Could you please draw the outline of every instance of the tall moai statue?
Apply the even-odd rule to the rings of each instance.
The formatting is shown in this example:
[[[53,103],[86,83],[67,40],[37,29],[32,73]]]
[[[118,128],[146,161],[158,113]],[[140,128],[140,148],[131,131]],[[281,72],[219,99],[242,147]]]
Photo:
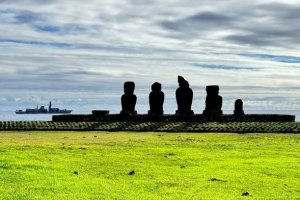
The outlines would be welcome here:
[[[243,101],[241,99],[237,99],[235,102],[235,105],[234,116],[239,117],[239,116],[243,116],[244,114],[243,105]]]
[[[136,95],[134,94],[135,84],[134,82],[129,81],[124,83],[124,93],[121,98],[121,102],[122,108],[121,114],[128,115],[134,115],[138,113],[135,111],[135,107],[137,99]]]
[[[211,86],[206,86],[206,93],[207,91],[206,102],[205,100],[206,105],[205,110],[204,109],[203,114],[207,116],[209,120],[219,120],[221,116],[223,113],[221,109],[222,109],[222,98],[219,94],[219,86],[217,85],[209,85]]]
[[[193,92],[189,85],[188,81],[185,80],[182,76],[178,76],[178,78],[179,88],[177,88],[176,93],[176,99],[178,107],[178,109],[176,112],[176,114],[181,115],[193,115],[194,113],[191,109],[193,98]]]
[[[163,115],[163,108],[164,98],[164,94],[161,90],[161,84],[157,82],[154,82],[151,87],[152,91],[150,92],[149,97],[150,111],[149,109],[148,114],[153,115]]]

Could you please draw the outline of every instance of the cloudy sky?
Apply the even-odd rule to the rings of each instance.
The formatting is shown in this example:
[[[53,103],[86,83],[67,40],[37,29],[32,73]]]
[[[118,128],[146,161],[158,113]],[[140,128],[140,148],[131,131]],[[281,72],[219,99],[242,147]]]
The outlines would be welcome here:
[[[220,94],[224,98],[224,112],[232,113],[234,99],[243,98],[246,112],[266,111],[275,113],[284,112],[292,114],[300,111],[300,24],[300,5],[299,0],[276,1],[266,0],[241,1],[237,0],[163,0],[91,0],[87,1],[75,0],[0,0],[0,104],[1,110],[14,106],[45,104],[51,99],[60,107],[71,107],[79,112],[94,109],[108,109],[114,112],[120,112],[120,97],[123,91],[123,82],[129,80],[136,81],[137,111],[144,114],[148,109],[148,96],[151,84],[156,81],[161,82],[166,95],[165,108],[166,113],[172,113],[176,110],[175,93],[177,86],[177,75],[182,75],[188,80],[194,92],[193,110],[200,114],[204,108],[205,85],[216,84],[220,85]]]

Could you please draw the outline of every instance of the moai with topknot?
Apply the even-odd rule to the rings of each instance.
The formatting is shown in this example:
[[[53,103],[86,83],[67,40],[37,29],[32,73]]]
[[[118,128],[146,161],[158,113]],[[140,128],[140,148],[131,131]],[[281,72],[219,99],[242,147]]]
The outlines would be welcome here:
[[[178,78],[179,88],[177,88],[176,93],[176,99],[178,107],[178,109],[176,112],[177,115],[193,115],[194,113],[191,109],[193,98],[193,92],[189,85],[188,81],[185,80],[182,76],[178,76]]]
[[[126,115],[135,115],[138,113],[135,111],[135,107],[137,99],[136,95],[134,94],[135,84],[134,82],[130,81],[124,83],[124,93],[121,98],[121,102],[122,108],[121,114]]]
[[[207,118],[210,121],[219,121],[221,118],[222,113],[223,115],[222,106],[222,98],[219,94],[219,86],[217,85],[211,85],[206,87],[207,96],[206,97],[206,102],[205,100],[206,105],[205,110],[204,109],[203,113]]]
[[[152,91],[150,92],[149,97],[150,110],[148,112],[149,115],[163,115],[163,108],[164,98],[164,94],[161,90],[161,84],[157,82],[154,82],[151,87]]]

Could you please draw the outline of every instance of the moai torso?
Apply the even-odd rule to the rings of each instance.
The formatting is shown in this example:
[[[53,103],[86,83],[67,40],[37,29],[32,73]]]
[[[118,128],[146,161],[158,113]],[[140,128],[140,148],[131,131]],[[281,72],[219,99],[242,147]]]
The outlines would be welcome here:
[[[135,111],[135,107],[137,99],[136,95],[134,93],[135,86],[134,82],[125,82],[124,85],[124,93],[121,98],[121,101],[122,109],[121,113],[126,114],[133,114]]]
[[[240,115],[244,115],[243,105],[243,101],[241,99],[237,99],[235,102],[235,106],[234,115],[239,116]]]
[[[164,94],[161,90],[161,84],[156,82],[153,84],[152,85],[152,92],[150,92],[149,96],[150,112],[148,113],[152,114],[157,115],[162,115],[163,113]]]
[[[219,86],[214,85],[212,86],[207,86],[206,89],[207,93],[206,100],[206,107],[205,109],[209,111],[221,111],[222,105],[222,98],[223,97],[219,96]]]
[[[183,77],[179,76],[178,77],[179,88],[176,91],[176,98],[178,107],[177,114],[192,114],[193,112],[191,109],[193,98],[193,92],[191,88],[189,87],[189,83]]]
[[[206,89],[207,94],[205,104],[206,102],[206,108],[205,106],[204,114],[213,115],[221,115],[222,113],[222,98],[219,94],[219,86],[215,85],[210,85],[212,86],[207,86]]]

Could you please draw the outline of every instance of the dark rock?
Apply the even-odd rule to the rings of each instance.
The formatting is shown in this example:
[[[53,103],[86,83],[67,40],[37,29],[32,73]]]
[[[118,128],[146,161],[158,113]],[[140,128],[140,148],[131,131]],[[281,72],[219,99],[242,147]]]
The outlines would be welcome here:
[[[95,115],[101,116],[105,116],[109,114],[109,110],[92,110],[92,114]]]
[[[175,153],[168,153],[167,156],[175,156]]]
[[[152,90],[150,94],[149,95],[150,112],[149,110],[148,114],[153,115],[162,115],[163,113],[164,94],[161,90],[161,84],[157,82],[156,82],[154,83],[153,83],[151,88]]]
[[[129,81],[124,83],[124,93],[121,98],[121,102],[122,108],[121,114],[126,115],[134,115],[136,114],[135,107],[137,99],[136,95],[134,94],[135,84],[134,82]]]
[[[128,175],[134,175],[135,173],[135,171],[133,170],[129,172]]]
[[[249,196],[250,195],[249,192],[244,192],[243,191],[242,196]]]
[[[76,175],[80,174],[77,172],[79,171],[77,171],[72,172]]]
[[[66,115],[53,115],[52,117],[52,121],[55,122],[79,122],[88,121],[92,121],[92,115],[82,114],[70,114]]]
[[[181,115],[192,115],[194,114],[192,110],[191,109],[193,98],[193,92],[189,85],[188,81],[186,81],[183,77],[179,76],[178,77],[179,88],[177,88],[176,93],[176,99],[178,107],[176,114]]]
[[[210,181],[216,182],[214,181],[221,182],[228,182],[225,180],[223,180],[215,178],[211,178]]]

